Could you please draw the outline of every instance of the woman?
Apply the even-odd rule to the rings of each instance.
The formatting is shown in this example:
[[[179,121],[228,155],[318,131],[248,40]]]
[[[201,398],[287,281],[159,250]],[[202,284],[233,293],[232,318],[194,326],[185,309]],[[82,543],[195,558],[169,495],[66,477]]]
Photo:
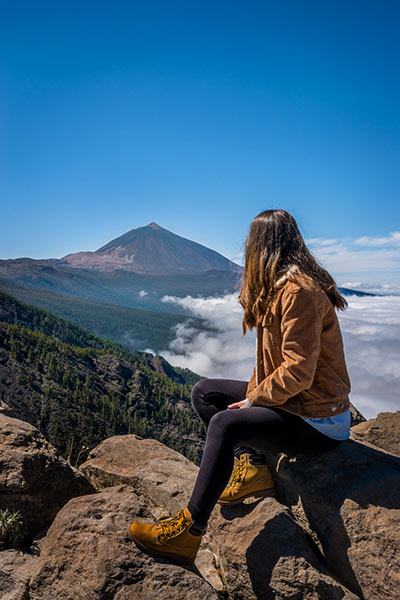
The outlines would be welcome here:
[[[188,505],[173,517],[160,519],[158,525],[136,522],[129,527],[129,535],[138,547],[152,554],[167,556],[179,562],[193,564],[215,502],[232,505],[247,498],[274,495],[274,482],[260,451],[321,452],[335,447],[349,437],[350,423],[349,399],[350,383],[344,356],[342,338],[335,309],[345,309],[348,303],[338,292],[334,281],[327,271],[320,266],[307,248],[294,218],[285,210],[266,210],[257,215],[251,223],[246,243],[244,278],[238,299],[244,310],[243,333],[257,327],[256,364],[250,381],[222,379],[205,379],[196,383],[192,390],[192,404],[207,427],[207,437],[198,476]]]

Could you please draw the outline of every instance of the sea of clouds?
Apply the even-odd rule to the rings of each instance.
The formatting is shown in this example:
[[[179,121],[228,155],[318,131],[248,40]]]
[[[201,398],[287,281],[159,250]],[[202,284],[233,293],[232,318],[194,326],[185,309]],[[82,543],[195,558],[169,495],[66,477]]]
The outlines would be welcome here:
[[[379,412],[400,410],[400,296],[389,295],[365,297],[347,296],[349,305],[346,311],[338,313],[344,341],[345,355],[352,385],[351,400],[366,418],[372,418]],[[172,365],[186,367],[203,376],[210,378],[223,378],[248,380],[252,373],[255,360],[255,330],[242,337],[242,320],[243,310],[237,300],[237,294],[229,294],[218,298],[204,298],[164,296],[163,301],[174,303],[190,310],[194,316],[203,318],[214,331],[201,331],[193,326],[193,322],[189,318],[175,327],[175,338],[166,349],[158,353],[164,356]]]

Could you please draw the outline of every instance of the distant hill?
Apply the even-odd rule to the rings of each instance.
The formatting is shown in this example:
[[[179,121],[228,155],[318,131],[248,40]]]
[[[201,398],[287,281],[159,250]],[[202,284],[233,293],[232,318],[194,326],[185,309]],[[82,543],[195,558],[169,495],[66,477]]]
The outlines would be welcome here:
[[[338,287],[339,292],[345,296],[349,296],[353,295],[361,297],[372,296],[376,296],[376,294],[369,292],[365,292],[357,290],[350,289],[348,288]]]
[[[107,271],[119,269],[155,275],[168,274],[199,273],[214,269],[222,271],[235,272],[241,272],[242,268],[217,252],[202,245],[173,233],[153,222],[146,226],[133,229],[106,244],[94,252],[80,252],[67,255],[60,260],[74,267]]]
[[[121,270],[107,272],[74,268],[59,261],[22,258],[9,260],[0,260],[0,290],[7,283],[21,287],[48,291],[59,292],[87,300],[149,310],[174,313],[184,313],[183,308],[161,301],[165,295],[183,297],[190,295],[195,297],[218,296],[240,290],[240,273],[212,270],[196,274],[181,274],[147,275]]]
[[[197,462],[200,456],[205,432],[190,404],[190,390],[200,376],[186,369],[174,368],[162,357],[140,352],[129,352],[121,346],[95,336],[84,330],[41,310],[19,302],[10,296],[0,292],[0,407],[10,415],[29,422],[39,428],[48,440],[65,456],[71,453],[73,460],[84,459],[88,452],[81,447],[91,448],[109,436],[130,433],[157,439]]]
[[[46,289],[21,287],[0,279],[0,289],[21,301],[34,305],[85,329],[98,336],[121,344],[128,349],[144,350],[150,347],[153,351],[158,352],[168,347],[168,345],[176,336],[174,327],[190,318],[190,324],[200,330],[211,331],[209,324],[203,320],[182,311],[178,313],[172,313],[134,308],[103,302],[92,301]],[[168,308],[170,304],[162,304],[163,308]]]

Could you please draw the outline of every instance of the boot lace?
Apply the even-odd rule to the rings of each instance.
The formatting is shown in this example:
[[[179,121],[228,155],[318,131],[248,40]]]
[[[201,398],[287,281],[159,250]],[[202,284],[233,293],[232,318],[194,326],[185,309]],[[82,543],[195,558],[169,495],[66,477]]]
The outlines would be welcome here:
[[[185,528],[188,522],[183,510],[182,510],[175,516],[164,515],[158,519],[159,523],[159,532],[156,539],[168,539],[182,532]]]
[[[232,474],[230,484],[231,485],[242,482],[245,476],[246,472],[246,467],[245,458],[241,455],[239,464],[237,465]]]

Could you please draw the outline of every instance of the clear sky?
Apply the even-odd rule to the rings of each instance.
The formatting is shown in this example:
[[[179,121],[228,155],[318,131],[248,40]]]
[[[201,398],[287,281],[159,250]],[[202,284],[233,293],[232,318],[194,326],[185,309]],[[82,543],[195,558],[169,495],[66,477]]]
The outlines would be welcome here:
[[[310,245],[340,283],[352,282],[400,284],[400,213],[399,54],[400,3],[396,0],[299,0],[277,2],[254,0],[74,1],[14,1],[1,3],[0,24],[0,173],[1,213],[0,258],[33,257],[60,257],[73,251],[94,250],[122,233],[153,221],[172,231],[237,259],[252,218],[265,208],[284,208],[293,213]]]

